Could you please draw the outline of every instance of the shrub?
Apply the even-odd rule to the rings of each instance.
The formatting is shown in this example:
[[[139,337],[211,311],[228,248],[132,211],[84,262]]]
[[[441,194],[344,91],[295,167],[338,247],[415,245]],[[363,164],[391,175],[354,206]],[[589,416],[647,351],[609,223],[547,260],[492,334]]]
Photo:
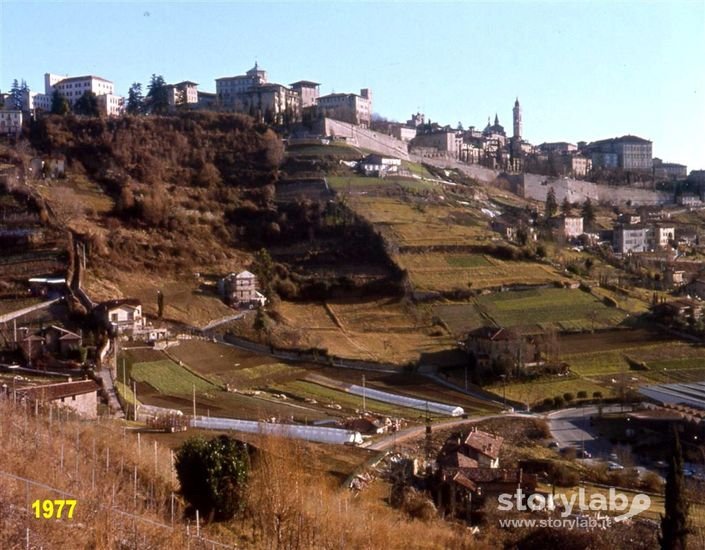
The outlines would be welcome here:
[[[176,455],[175,467],[181,487],[181,492],[189,504],[191,512],[198,510],[205,518],[223,520],[231,519],[242,507],[249,466],[249,458],[246,444],[223,435],[209,440],[199,437],[192,438],[186,441],[178,451]]]
[[[602,392],[598,391],[594,391],[596,392],[593,392],[592,397],[595,399],[602,399],[603,395]]]
[[[567,392],[562,395],[567,404],[568,403],[572,402],[574,400],[574,396],[572,393],[568,392]]]
[[[577,397],[580,399],[586,399],[588,396],[587,392],[583,390],[577,392]]]
[[[548,408],[552,408],[555,404],[554,399],[550,397],[546,398],[545,398],[542,403],[543,407]]]
[[[565,402],[563,397],[561,396],[555,396],[553,399],[554,404],[556,408],[559,408],[563,406]]]
[[[572,487],[578,484],[580,477],[576,471],[568,466],[558,463],[553,468],[551,475],[552,480],[555,485],[566,487]],[[566,458],[575,458],[575,450],[570,448],[566,454]],[[572,454],[572,456],[568,455]]]

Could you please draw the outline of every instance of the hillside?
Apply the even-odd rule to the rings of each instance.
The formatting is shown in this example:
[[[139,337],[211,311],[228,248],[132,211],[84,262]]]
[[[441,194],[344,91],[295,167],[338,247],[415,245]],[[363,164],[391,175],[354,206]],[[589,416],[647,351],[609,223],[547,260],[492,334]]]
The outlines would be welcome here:
[[[193,434],[143,434],[139,437],[117,421],[104,420],[88,424],[57,413],[39,410],[39,414],[3,400],[0,404],[0,428],[4,447],[0,459],[0,547],[5,548],[65,548],[68,540],[73,548],[195,548],[318,548],[322,547],[367,548],[484,548],[466,537],[463,529],[438,519],[417,521],[370,498],[356,499],[339,485],[370,453],[341,447],[259,440],[254,443],[262,451],[251,472],[245,513],[230,522],[201,526],[198,538],[193,519],[186,518],[171,463],[171,450]],[[54,519],[36,518],[31,506],[35,499],[76,499],[73,518]]]

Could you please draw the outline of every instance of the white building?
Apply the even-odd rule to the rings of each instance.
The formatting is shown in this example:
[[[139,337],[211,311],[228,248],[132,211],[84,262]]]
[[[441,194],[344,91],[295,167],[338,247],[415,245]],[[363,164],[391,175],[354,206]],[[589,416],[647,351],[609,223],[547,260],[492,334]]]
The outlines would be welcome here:
[[[576,216],[564,216],[566,215],[555,218],[554,225],[562,236],[567,239],[576,238],[584,233],[583,224],[583,218]]]
[[[66,77],[49,73],[45,73],[45,94],[49,99],[49,109],[51,105],[51,98],[55,89],[68,100],[71,107],[87,92],[92,92],[97,96],[99,108],[101,114],[112,116],[121,114],[124,104],[124,98],[114,94],[114,83],[99,76],[90,75],[74,77]]]
[[[237,274],[231,273],[221,280],[219,284],[221,292],[228,304],[239,307],[244,306],[256,306],[260,307],[265,305],[266,299],[257,289],[257,280],[255,275],[248,271],[244,271]]]
[[[145,321],[143,317],[141,304],[136,300],[125,299],[127,300],[115,300],[101,304],[103,321],[114,329],[118,333],[139,331],[145,326]]]
[[[674,241],[675,237],[675,230],[674,226],[654,225],[648,235],[650,249],[654,250],[667,248],[670,242]]]
[[[197,105],[199,101],[198,84],[190,81],[183,81],[166,87],[169,106],[172,109],[180,105],[193,106]]]
[[[371,154],[364,158],[359,165],[361,171],[366,175],[371,176],[369,175],[383,176],[387,174],[398,173],[401,166],[401,160],[393,157],[385,157],[375,154]]]
[[[16,110],[2,110],[0,113],[0,135],[10,135],[12,134],[17,135],[21,132],[22,126],[22,111]]]
[[[218,107],[224,110],[248,114],[259,120],[277,124],[295,122],[301,119],[302,98],[298,91],[279,84],[268,82],[266,71],[260,69],[257,64],[244,75],[216,78],[216,95]],[[306,94],[312,93],[308,85]]]

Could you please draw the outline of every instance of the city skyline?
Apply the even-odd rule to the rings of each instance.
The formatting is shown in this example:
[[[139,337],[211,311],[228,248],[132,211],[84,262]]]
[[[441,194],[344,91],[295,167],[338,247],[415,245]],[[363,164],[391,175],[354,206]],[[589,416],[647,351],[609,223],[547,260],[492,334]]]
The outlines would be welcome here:
[[[249,4],[240,2],[72,3],[6,1],[2,3],[0,89],[7,92],[14,78],[25,79],[33,90],[42,91],[45,72],[74,75],[94,74],[110,79],[122,96],[134,80],[146,87],[153,72],[171,82],[194,80],[201,90],[215,92],[215,78],[245,73],[257,61],[272,81],[287,84],[302,79],[322,82],[321,93],[372,91],[374,112],[401,122],[418,110],[434,122],[483,128],[489,115],[511,130],[513,100],[518,96],[523,108],[524,135],[531,143],[591,141],[630,134],[653,140],[655,157],[688,165],[688,170],[705,168],[705,100],[705,74],[699,69],[705,50],[705,6],[700,2],[630,3],[583,2],[568,5],[540,2],[487,4],[475,3],[323,3]]]

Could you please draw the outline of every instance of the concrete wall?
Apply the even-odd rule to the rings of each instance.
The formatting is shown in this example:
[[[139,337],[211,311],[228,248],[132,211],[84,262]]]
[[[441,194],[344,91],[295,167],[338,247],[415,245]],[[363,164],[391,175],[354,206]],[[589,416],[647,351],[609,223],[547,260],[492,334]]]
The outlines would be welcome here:
[[[79,395],[62,398],[52,401],[52,403],[57,405],[70,408],[80,415],[85,418],[97,418],[97,403],[98,405],[97,391],[91,392]]]
[[[541,201],[545,201],[549,187],[553,187],[556,195],[557,202],[561,203],[566,196],[570,202],[584,202],[587,197],[594,201],[604,201],[616,204],[630,202],[636,206],[670,204],[674,203],[674,196],[670,193],[661,192],[624,186],[613,186],[601,185],[585,181],[566,178],[560,178],[531,174],[523,174],[507,177],[516,193],[527,198]]]
[[[347,138],[347,143],[385,155],[407,160],[409,160],[408,148],[406,143],[391,136],[372,131],[349,123],[339,121],[329,118],[325,118],[320,122],[320,126],[316,131],[322,135],[331,136],[338,136]]]

